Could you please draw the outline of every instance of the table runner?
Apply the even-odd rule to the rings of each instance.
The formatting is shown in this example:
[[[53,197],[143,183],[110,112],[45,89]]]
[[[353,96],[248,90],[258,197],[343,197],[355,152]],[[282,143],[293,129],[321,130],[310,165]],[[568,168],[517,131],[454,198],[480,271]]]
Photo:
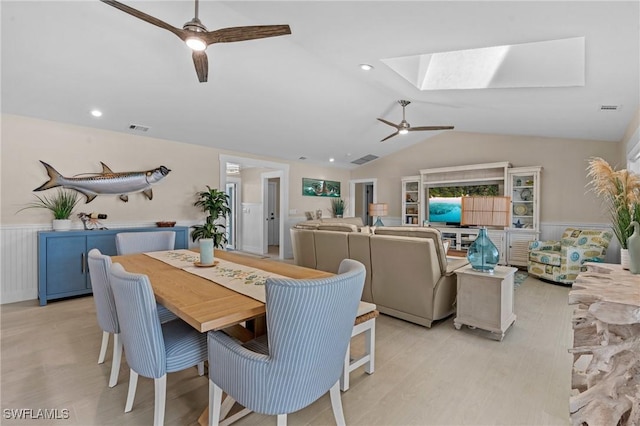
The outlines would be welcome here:
[[[156,252],[148,252],[143,254],[190,273],[217,283],[237,292],[255,299],[266,304],[265,289],[264,285],[267,278],[288,278],[281,275],[231,262],[218,258],[214,260],[218,263],[213,267],[200,267],[194,266],[194,262],[199,262],[200,258],[199,254],[189,250],[183,249],[175,250]]]

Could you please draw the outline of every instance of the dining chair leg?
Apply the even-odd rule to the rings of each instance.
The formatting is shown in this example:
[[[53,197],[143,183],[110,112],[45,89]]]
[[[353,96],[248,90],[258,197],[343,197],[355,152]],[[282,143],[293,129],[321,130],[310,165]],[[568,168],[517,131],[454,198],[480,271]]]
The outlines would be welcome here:
[[[125,409],[125,413],[130,412],[132,408],[135,396],[137,385],[138,378],[138,374],[134,370],[130,369],[130,375],[128,391],[127,399]]]
[[[286,426],[287,422],[287,414],[279,414],[281,415],[277,415],[277,426]]]
[[[119,333],[114,333],[113,355],[112,362],[111,373],[108,387],[113,387],[117,384],[121,362],[121,358],[123,350],[123,344]]]
[[[219,423],[221,409],[222,395],[222,389],[216,385],[213,381],[209,380],[209,418],[208,422],[209,426],[217,426]]]
[[[365,347],[369,358],[367,363],[365,365],[365,372],[368,374],[373,374],[375,369],[375,325],[376,321],[374,317],[370,327],[365,334]]]
[[[204,362],[201,362],[197,364],[198,371],[198,375],[201,376],[203,376],[205,372],[204,367]]]
[[[104,363],[108,345],[109,337],[110,333],[105,331],[103,331],[102,337],[102,341],[100,351],[98,362],[98,364],[100,364]]]
[[[338,381],[330,388],[330,395],[332,406],[333,411],[337,426],[346,426],[345,420],[344,416],[341,402],[340,381]]]
[[[340,378],[340,387],[343,392],[349,389],[349,378],[351,369],[350,368],[351,361],[350,346],[350,342],[347,348],[343,365],[343,370],[342,374]]]
[[[167,376],[165,373],[162,377],[154,379],[155,396],[154,411],[154,426],[162,426],[164,423],[165,408],[166,398],[166,390]]]

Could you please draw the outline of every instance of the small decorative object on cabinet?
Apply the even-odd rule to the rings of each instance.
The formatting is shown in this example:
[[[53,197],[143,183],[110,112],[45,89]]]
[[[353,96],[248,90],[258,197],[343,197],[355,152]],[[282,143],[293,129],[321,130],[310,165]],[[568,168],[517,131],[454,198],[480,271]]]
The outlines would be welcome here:
[[[57,193],[51,197],[34,195],[37,200],[30,203],[18,211],[34,208],[41,208],[49,210],[53,216],[52,227],[54,231],[67,231],[71,229],[71,222],[70,217],[79,200],[77,192],[67,190],[59,188]]]
[[[156,227],[147,227],[143,228],[133,228],[102,230],[73,230],[66,232],[58,232],[44,231],[38,232],[38,293],[40,305],[46,305],[48,300],[56,299],[92,293],[91,285],[87,265],[87,255],[89,250],[96,248],[103,254],[113,256],[117,255],[115,239],[115,234],[125,232],[156,232],[161,231]],[[176,232],[175,249],[188,249],[188,227],[179,226],[171,229]]]
[[[514,275],[518,268],[497,266],[492,274],[480,273],[468,265],[455,271],[457,275],[457,315],[454,321],[455,328],[460,330],[463,324],[492,332],[491,338],[502,341],[507,329],[515,322],[516,318],[514,311]]]

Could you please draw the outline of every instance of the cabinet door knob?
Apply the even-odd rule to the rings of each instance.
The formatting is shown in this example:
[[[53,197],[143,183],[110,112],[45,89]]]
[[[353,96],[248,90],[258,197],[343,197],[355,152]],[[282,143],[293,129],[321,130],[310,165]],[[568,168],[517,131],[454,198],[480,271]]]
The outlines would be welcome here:
[[[81,255],[81,271],[83,274],[86,273],[86,258],[85,260],[86,254],[83,252]]]

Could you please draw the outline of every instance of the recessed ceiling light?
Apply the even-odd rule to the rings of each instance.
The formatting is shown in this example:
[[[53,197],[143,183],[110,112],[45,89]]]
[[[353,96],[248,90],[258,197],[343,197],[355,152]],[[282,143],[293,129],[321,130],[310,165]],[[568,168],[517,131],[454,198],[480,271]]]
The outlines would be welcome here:
[[[334,158],[330,158],[329,161],[329,162],[333,162],[336,160]]]
[[[372,70],[374,67],[372,65],[368,64],[360,64],[360,68],[363,70],[368,71]]]
[[[104,114],[99,110],[95,109],[93,110],[91,110],[91,115],[95,117],[100,117]]]

